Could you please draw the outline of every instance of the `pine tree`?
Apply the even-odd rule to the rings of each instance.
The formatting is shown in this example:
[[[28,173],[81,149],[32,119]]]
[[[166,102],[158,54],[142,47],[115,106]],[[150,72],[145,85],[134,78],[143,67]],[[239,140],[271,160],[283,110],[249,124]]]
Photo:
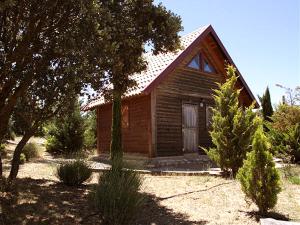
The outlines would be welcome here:
[[[46,147],[47,151],[58,154],[62,154],[66,155],[79,153],[82,149],[84,144],[84,134],[85,128],[84,119],[80,113],[80,107],[79,103],[76,98],[74,104],[74,108],[73,112],[61,118],[57,118],[54,123],[50,127],[48,134],[47,143]]]
[[[274,111],[273,112],[272,102],[271,104],[271,99],[270,95],[269,88],[267,87],[265,92],[262,97],[259,97],[260,103],[261,101],[262,111],[263,117],[265,121],[271,121],[270,117],[272,116]]]
[[[257,128],[258,123],[257,122],[256,115],[252,110],[254,106],[252,105],[248,108],[239,107],[239,99],[240,90],[236,89],[237,76],[235,74],[235,68],[232,66],[227,66],[227,76],[228,78],[224,84],[219,84],[219,89],[215,90],[214,98],[215,104],[212,109],[213,113],[212,122],[212,130],[210,133],[214,147],[210,148],[209,150],[205,150],[209,157],[217,163],[224,172],[231,172],[234,177],[241,166],[246,154],[250,149],[250,145],[254,133]]]
[[[272,208],[276,205],[277,199],[277,194],[281,191],[280,184],[280,178],[271,154],[268,150],[269,145],[270,145],[264,133],[262,126],[256,131],[252,144],[252,151],[247,154],[247,158],[244,162],[243,167],[239,171],[237,175],[242,187],[243,192],[245,193],[247,198],[251,199],[258,207],[261,214],[264,215],[266,214],[267,210]]]

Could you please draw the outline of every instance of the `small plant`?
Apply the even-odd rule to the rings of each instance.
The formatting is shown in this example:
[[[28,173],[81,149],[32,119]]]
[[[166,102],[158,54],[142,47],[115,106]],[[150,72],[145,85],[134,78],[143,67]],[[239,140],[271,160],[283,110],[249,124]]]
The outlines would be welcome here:
[[[242,189],[246,196],[248,198],[254,202],[259,208],[259,212],[263,215],[267,212],[267,210],[272,208],[276,205],[277,201],[277,194],[281,191],[280,184],[280,177],[278,172],[276,168],[271,154],[268,150],[269,142],[264,134],[262,126],[255,132],[252,144],[252,151],[247,154],[247,157],[242,168],[239,171],[237,177],[241,183]]]
[[[2,157],[6,157],[8,153],[7,154],[7,149],[6,149],[4,144],[0,144],[0,153]]]
[[[91,176],[92,172],[91,170],[86,163],[82,160],[77,160],[75,161],[66,163],[59,166],[57,170],[57,175],[60,180],[61,181],[65,184],[69,186],[75,186],[79,185],[88,180]]]
[[[298,173],[296,172],[295,167],[293,167],[291,163],[286,163],[288,164],[285,164],[282,168],[283,175],[285,179],[289,181],[291,183],[296,185],[300,185],[300,177]]]
[[[40,157],[40,150],[39,146],[35,143],[34,142],[30,142],[26,144],[23,149],[23,152],[25,156],[27,161],[28,161],[33,158],[37,158]]]
[[[24,153],[21,153],[20,156],[20,164],[25,164],[26,160],[26,157]]]
[[[291,182],[291,183],[296,185],[300,185],[300,177],[298,176],[292,176],[287,179]]]
[[[133,223],[138,212],[144,200],[143,196],[138,192],[141,186],[142,182],[140,175],[136,172],[132,170],[122,170],[122,166],[115,165],[108,171],[104,172],[102,176],[99,178],[99,182],[94,190],[91,195],[91,200],[93,205],[99,212],[102,217],[104,224],[117,225],[128,225]]]

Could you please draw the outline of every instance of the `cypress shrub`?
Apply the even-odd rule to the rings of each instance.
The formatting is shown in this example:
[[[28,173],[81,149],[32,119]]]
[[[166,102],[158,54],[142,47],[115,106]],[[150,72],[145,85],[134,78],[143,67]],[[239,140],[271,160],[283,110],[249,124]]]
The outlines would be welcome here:
[[[267,210],[272,208],[276,205],[277,199],[277,194],[281,191],[280,182],[280,177],[272,157],[272,154],[268,151],[269,145],[268,141],[263,131],[262,125],[255,133],[252,145],[252,151],[247,154],[247,157],[242,168],[238,171],[237,177],[241,184],[243,192],[245,193],[246,197],[253,201],[258,207],[261,214],[264,215],[266,214]]]
[[[253,111],[253,104],[248,108],[239,107],[239,98],[240,90],[236,89],[237,76],[235,74],[235,68],[232,66],[227,66],[227,76],[228,78],[224,84],[219,84],[219,89],[215,90],[214,99],[215,104],[212,110],[213,114],[212,119],[212,127],[210,134],[212,139],[213,147],[208,149],[204,149],[208,156],[218,164],[222,170],[227,173],[231,172],[234,178],[239,168],[242,166],[243,161],[246,157],[246,153],[251,149],[250,145],[252,141],[253,135],[258,125],[258,119],[256,115]]]

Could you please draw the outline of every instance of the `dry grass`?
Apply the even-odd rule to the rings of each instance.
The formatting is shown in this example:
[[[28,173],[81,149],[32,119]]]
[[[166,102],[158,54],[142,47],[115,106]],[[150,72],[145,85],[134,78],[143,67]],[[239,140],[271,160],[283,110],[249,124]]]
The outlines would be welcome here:
[[[136,224],[166,225],[181,224],[187,225],[198,224],[259,224],[256,205],[248,205],[245,201],[244,196],[237,181],[226,179],[219,177],[205,176],[195,177],[159,177],[146,175],[144,179],[142,190],[147,200],[145,205],[138,216],[138,220]],[[97,175],[94,174],[94,179],[87,185],[76,188],[70,188],[58,183],[55,173],[56,165],[44,159],[38,159],[21,166],[17,184],[18,188],[18,195],[1,195],[0,221],[0,225],[17,224],[98,224],[100,220],[99,216],[91,215],[95,212],[89,207],[88,200],[88,194],[92,187],[93,183],[97,183]],[[283,178],[283,190],[279,195],[278,203],[274,210],[269,214],[270,217],[300,221],[300,190],[299,185],[294,185]],[[295,170],[300,176],[300,165]],[[6,164],[10,161],[6,158]],[[14,146],[8,146],[10,149]]]

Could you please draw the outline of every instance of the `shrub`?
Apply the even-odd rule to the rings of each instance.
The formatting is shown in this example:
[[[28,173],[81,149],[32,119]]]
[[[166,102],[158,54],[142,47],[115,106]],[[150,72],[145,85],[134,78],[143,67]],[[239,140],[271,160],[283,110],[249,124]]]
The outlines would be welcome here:
[[[289,180],[292,184],[299,185],[300,185],[300,177],[298,176],[291,176],[290,178],[289,176]]]
[[[80,152],[83,148],[84,136],[84,121],[80,113],[79,103],[75,104],[73,113],[68,115],[63,118],[56,119],[53,124],[49,125],[48,130],[47,141],[46,148],[48,152],[56,154],[62,154],[67,155]]]
[[[88,180],[91,176],[92,172],[91,170],[85,162],[81,160],[77,160],[75,161],[66,163],[59,166],[57,170],[57,175],[60,180],[61,181],[65,184],[69,186],[75,186],[79,185]]]
[[[113,166],[113,168],[108,171],[104,172],[102,176],[99,178],[99,182],[94,190],[91,195],[91,200],[93,205],[99,212],[102,217],[104,224],[117,225],[126,225],[133,224],[137,213],[139,211],[144,199],[142,195],[138,192],[141,186],[142,181],[140,175],[136,172],[132,170],[122,170],[120,166]]]
[[[272,117],[272,122],[268,124],[269,131],[269,137],[274,148],[274,154],[285,159],[290,158],[292,162],[300,162],[300,106],[292,106],[281,104],[277,109]]]
[[[20,162],[19,160],[20,164],[24,164],[26,161],[26,157],[24,153],[21,153],[20,156]]]
[[[40,155],[40,151],[39,147],[36,143],[32,142],[28,142],[30,143],[27,143],[24,147],[22,151],[23,152],[25,156],[27,161],[28,161],[33,158],[38,158]]]
[[[7,154],[7,149],[6,149],[4,144],[0,144],[0,153],[2,157],[6,157],[8,153]]]
[[[237,177],[241,183],[242,189],[246,196],[248,198],[254,202],[258,206],[260,213],[264,215],[268,209],[272,208],[276,205],[277,199],[277,194],[281,191],[280,184],[280,178],[271,154],[268,150],[269,144],[261,126],[255,133],[252,145],[252,151],[247,154],[247,157],[242,168],[238,171]]]
[[[285,179],[287,180],[293,184],[300,185],[300,176],[299,171],[298,173],[296,167],[292,166],[292,164],[288,163],[286,164],[282,167],[282,171]]]
[[[84,147],[87,149],[91,149],[96,147],[97,140],[96,137],[97,128],[96,127],[96,116],[95,112],[90,112],[92,113],[87,114],[85,118],[85,124],[86,128],[84,134]]]
[[[256,115],[253,111],[253,105],[245,109],[239,106],[239,96],[240,90],[236,89],[237,76],[235,74],[235,68],[231,66],[227,66],[227,74],[228,78],[224,84],[219,84],[219,89],[215,90],[214,101],[215,103],[212,109],[213,114],[212,119],[212,129],[210,133],[212,139],[213,147],[208,150],[204,149],[210,158],[216,162],[221,167],[222,171],[231,172],[234,178],[243,161],[246,157],[246,153],[251,149],[250,145],[255,131],[258,125],[258,120]]]

